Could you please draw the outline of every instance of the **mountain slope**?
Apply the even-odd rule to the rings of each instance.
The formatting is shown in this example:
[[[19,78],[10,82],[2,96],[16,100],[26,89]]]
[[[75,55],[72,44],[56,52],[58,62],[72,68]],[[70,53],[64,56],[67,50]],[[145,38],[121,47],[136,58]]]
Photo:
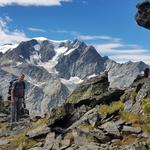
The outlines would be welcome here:
[[[134,63],[130,61],[129,62],[122,64],[117,64],[113,62],[110,63],[110,65],[108,61],[107,70],[109,70],[108,76],[110,83],[110,87],[115,88],[115,87],[119,88],[123,88],[128,87],[131,85],[138,75],[143,73],[146,68],[148,68],[150,67],[143,62],[136,62]]]
[[[25,73],[26,77],[27,85],[28,85],[26,95],[27,95],[26,100],[27,106],[31,114],[37,113],[41,113],[43,114],[49,111],[54,107],[63,103],[68,95],[76,88],[77,84],[85,80],[94,76],[98,76],[105,71],[108,71],[108,79],[110,82],[110,87],[115,88],[124,88],[130,86],[136,78],[143,70],[149,66],[142,62],[134,63],[130,62],[123,64],[119,64],[111,60],[107,57],[102,57],[96,50],[93,46],[89,46],[82,42],[78,40],[71,41],[67,40],[63,41],[59,41],[49,40],[45,38],[35,38],[28,41],[21,42],[18,46],[13,49],[9,49],[3,53],[0,54],[0,63],[1,71],[11,75],[7,81],[4,74],[1,78],[4,83],[0,85],[0,89],[2,90],[2,94],[5,100],[6,100],[9,81],[10,81],[12,76],[15,77],[21,72]],[[1,86],[5,84],[5,87]]]
[[[10,130],[9,125],[7,122],[7,114],[1,108],[0,111],[1,118],[0,135],[2,138],[0,148],[5,149],[9,149],[10,146],[12,150],[21,147],[24,149],[28,149],[33,150],[38,149],[42,150],[55,149],[70,149],[81,150],[85,149],[96,150],[102,149],[115,150],[150,150],[150,128],[149,124],[150,122],[149,118],[150,112],[149,110],[150,106],[150,78],[138,77],[130,87],[125,90],[114,89],[110,89],[107,74],[103,74],[103,75],[96,77],[90,79],[85,81],[75,90],[73,94],[68,97],[67,102],[60,106],[55,108],[43,118],[25,118],[14,126],[11,128],[14,130]],[[1,107],[3,101],[0,100]],[[76,95],[76,99],[72,98]]]
[[[20,64],[20,65],[14,68],[13,68],[10,66],[3,66],[1,72],[0,70],[1,76],[1,80],[0,91],[2,91],[3,98],[6,100],[7,98],[7,93],[9,84],[9,80],[10,82],[12,78],[17,78],[17,76],[20,72],[24,72],[26,76],[26,86],[27,84],[26,91],[26,103],[27,107],[32,115],[37,114],[44,114],[49,111],[54,107],[63,103],[65,99],[69,94],[70,93],[67,87],[61,83],[61,82],[58,78],[54,77],[46,70],[42,67],[38,67],[34,65],[23,63],[25,64]],[[7,76],[9,76],[8,80],[7,77]]]

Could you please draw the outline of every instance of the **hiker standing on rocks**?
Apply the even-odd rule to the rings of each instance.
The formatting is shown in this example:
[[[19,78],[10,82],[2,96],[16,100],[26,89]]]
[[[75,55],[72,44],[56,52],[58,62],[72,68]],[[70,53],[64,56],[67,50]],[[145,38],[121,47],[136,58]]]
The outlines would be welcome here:
[[[24,79],[25,75],[22,73],[21,73],[18,79],[13,82],[11,90],[11,123],[16,122],[18,122],[21,117],[22,114],[21,113],[23,106],[25,109],[25,84]]]
[[[144,77],[146,78],[150,77],[149,76],[150,69],[148,68],[147,67],[144,71]]]

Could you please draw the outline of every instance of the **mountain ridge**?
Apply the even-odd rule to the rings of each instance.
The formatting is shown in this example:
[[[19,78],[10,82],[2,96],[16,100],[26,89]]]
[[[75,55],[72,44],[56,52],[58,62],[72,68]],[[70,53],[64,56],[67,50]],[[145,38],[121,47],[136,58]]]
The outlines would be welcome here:
[[[103,57],[99,54],[93,46],[88,46],[83,42],[78,40],[70,41],[71,40],[59,41],[50,40],[43,38],[36,38],[28,41],[24,41],[19,44],[15,49],[11,49],[0,55],[0,65],[1,69],[12,76],[18,76],[19,72],[24,72],[26,76],[27,83],[27,95],[26,100],[27,106],[31,113],[35,112],[38,113],[42,112],[43,114],[49,111],[54,107],[63,103],[68,95],[76,88],[76,86],[84,80],[92,77],[93,76],[98,76],[105,71],[108,71],[108,77],[110,84],[110,88],[125,88],[130,86],[136,78],[142,71],[149,66],[144,63],[140,62],[134,63],[130,62],[123,64],[119,64],[105,56]],[[7,99],[7,95],[6,95],[9,82],[12,78],[10,76],[4,83],[0,85],[0,89],[3,96],[5,100]],[[47,108],[43,103],[43,101],[50,105]],[[51,93],[51,90],[54,88],[57,92]],[[1,76],[2,80],[5,80],[5,75]],[[1,85],[7,85],[4,87]],[[51,83],[56,83],[56,85]]]

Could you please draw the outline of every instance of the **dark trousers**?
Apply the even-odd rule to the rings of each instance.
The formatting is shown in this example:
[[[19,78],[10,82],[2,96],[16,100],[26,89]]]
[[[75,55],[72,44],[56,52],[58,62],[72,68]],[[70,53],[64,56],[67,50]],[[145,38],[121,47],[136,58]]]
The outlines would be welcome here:
[[[18,122],[21,117],[21,112],[23,104],[23,98],[21,98],[15,97],[15,104],[12,105],[11,103],[11,123],[16,122]]]

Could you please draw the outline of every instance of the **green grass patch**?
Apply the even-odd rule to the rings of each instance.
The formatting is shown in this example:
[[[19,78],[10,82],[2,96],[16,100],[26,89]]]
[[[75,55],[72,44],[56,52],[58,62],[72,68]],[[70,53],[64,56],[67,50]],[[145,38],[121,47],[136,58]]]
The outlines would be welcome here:
[[[11,144],[14,149],[15,147],[15,149],[21,145],[23,145],[21,146],[25,149],[28,149],[32,147],[36,144],[37,144],[37,141],[33,139],[29,139],[26,135],[26,134],[28,131],[29,130],[24,130],[23,132],[13,137],[11,138],[13,139],[10,139]]]
[[[144,99],[142,103],[142,106],[144,114],[146,114],[150,115],[150,98],[148,99]]]
[[[95,128],[93,126],[87,123],[84,123],[80,125],[77,127],[81,129],[93,130]]]
[[[143,114],[141,118],[143,123],[150,123],[150,115],[146,115],[148,116],[144,115],[143,117]]]
[[[141,124],[143,123],[139,124],[133,124],[133,127],[139,127],[143,130],[142,131],[149,133],[147,134],[150,134],[150,125],[148,124],[143,124],[145,123]]]
[[[104,92],[108,91],[108,85],[105,83],[97,83],[95,84],[89,85],[85,85],[80,89],[76,90],[67,98],[67,102],[70,103],[78,103],[80,100],[89,98],[94,96],[103,94]]]
[[[91,86],[83,93],[82,98],[83,99],[85,99],[91,97],[93,95],[92,88],[93,90],[93,86]]]
[[[23,149],[29,149],[35,145],[36,143],[37,145],[37,141],[33,139],[30,139],[26,136],[27,132],[28,132],[35,129],[36,128],[43,125],[47,123],[47,119],[45,118],[41,119],[40,118],[37,122],[33,122],[30,128],[27,128],[25,129],[20,133],[12,137],[9,137],[9,141],[10,141],[13,148],[15,149],[21,145],[23,146]]]
[[[25,149],[29,149],[33,147],[34,145],[38,143],[36,140],[32,139],[27,139],[24,144],[23,146]]]
[[[123,135],[123,139],[121,140],[116,141],[115,144],[115,145],[122,146],[133,144],[136,140],[137,138],[135,136],[131,135]]]
[[[69,140],[70,140],[70,145],[74,144],[74,137],[72,133],[72,130],[66,134],[64,138],[64,139]]]
[[[137,114],[130,112],[122,112],[120,117],[121,117],[122,120],[124,120],[129,123],[132,123],[132,126],[135,127],[139,127],[143,130],[142,131],[149,133],[150,133],[150,124],[149,126],[150,120],[150,116]]]
[[[134,88],[131,92],[131,95],[130,96],[133,101],[135,101],[137,94],[135,89]]]
[[[126,122],[134,124],[132,123],[140,123],[141,121],[140,116],[137,114],[135,114],[131,112],[122,112],[121,115],[121,119],[126,121]]]
[[[46,117],[41,119],[40,118],[37,122],[33,122],[32,125],[33,126],[29,129],[33,129],[39,126],[41,126],[48,123],[48,119]]]
[[[7,126],[7,123],[0,123],[0,131],[6,130]]]
[[[145,132],[149,133],[150,135],[150,125],[141,125],[142,130]]]
[[[67,102],[72,103],[78,103],[76,102],[80,101],[81,98],[83,93],[78,91],[74,91],[67,99]]]
[[[106,114],[104,115],[109,114],[110,114],[118,110],[123,110],[124,108],[124,103],[121,101],[115,101],[117,102],[113,102],[109,105],[101,105],[98,110],[99,113],[102,114]]]
[[[120,98],[121,101],[124,102],[126,98],[126,95],[124,93]]]

